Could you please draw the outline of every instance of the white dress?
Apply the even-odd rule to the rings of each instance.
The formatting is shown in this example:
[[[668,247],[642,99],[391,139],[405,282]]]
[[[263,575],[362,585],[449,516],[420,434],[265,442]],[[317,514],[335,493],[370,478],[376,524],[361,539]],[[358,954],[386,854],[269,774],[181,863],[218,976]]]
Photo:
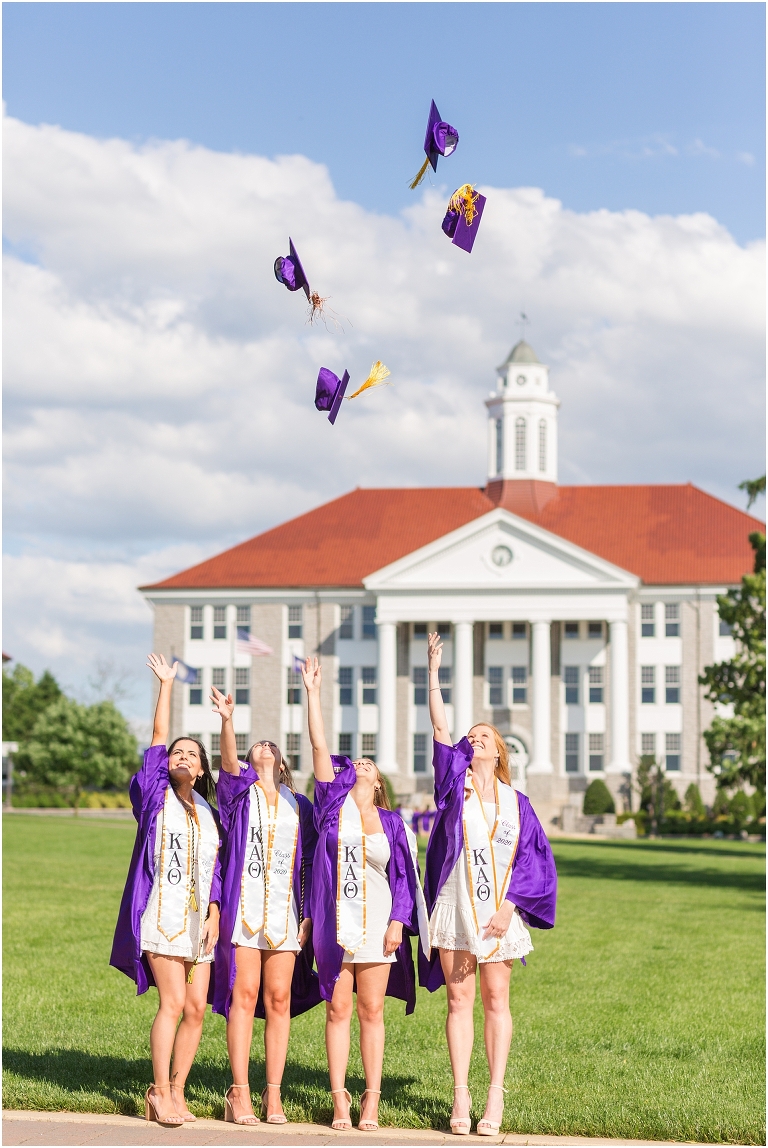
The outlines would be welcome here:
[[[149,899],[141,919],[141,952],[181,957],[191,961],[197,959],[199,963],[212,963],[215,957],[215,948],[207,955],[201,951],[201,912],[199,907],[195,910],[189,909],[186,931],[171,942],[158,930],[159,858],[161,853],[163,809],[157,813],[155,832],[154,855],[154,879]],[[219,835],[210,806],[200,795],[193,791],[193,795],[200,832],[194,867],[195,887],[199,894],[201,890],[210,890],[219,842]],[[198,906],[203,899],[198,895]],[[207,908],[207,896],[203,905]]]
[[[366,861],[366,897],[365,906],[366,918],[365,943],[353,955],[345,951],[343,963],[394,963],[397,955],[384,956],[384,936],[389,925],[392,907],[392,896],[385,868],[390,861],[390,848],[388,838],[384,832],[365,835]]]
[[[295,900],[293,883],[291,879],[290,905],[288,917],[288,931],[284,942],[275,948],[269,944],[262,929],[252,934],[242,920],[242,915],[238,908],[231,941],[235,945],[270,951],[285,951],[298,953],[301,948],[298,940],[299,918],[299,909]],[[257,802],[253,785],[250,792],[251,809],[250,813],[251,821],[254,826],[258,823]],[[270,825],[277,813],[277,804],[268,803],[268,814]]]
[[[460,856],[439,894],[430,919],[430,935],[432,948],[468,951],[477,957],[479,963],[495,963],[523,957],[534,950],[530,935],[516,908],[510,924],[498,950],[487,961],[481,956],[469,892],[466,858],[463,848]],[[496,803],[482,803],[489,829],[493,828],[496,815]]]

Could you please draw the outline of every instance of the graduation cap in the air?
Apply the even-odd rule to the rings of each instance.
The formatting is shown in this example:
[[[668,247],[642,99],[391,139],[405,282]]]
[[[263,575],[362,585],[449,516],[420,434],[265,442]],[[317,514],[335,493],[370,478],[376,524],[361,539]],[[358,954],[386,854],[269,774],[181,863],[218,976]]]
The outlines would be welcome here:
[[[274,271],[276,279],[285,285],[288,290],[292,292],[300,289],[304,290],[308,300],[310,300],[310,290],[309,283],[298,255],[292,241],[289,236],[289,255],[285,257],[278,257],[274,264]]]
[[[346,370],[341,380],[331,371],[322,366],[317,377],[315,405],[319,411],[329,411],[328,420],[334,424],[350,378],[349,374]],[[367,389],[384,384],[391,372],[378,359],[372,366],[368,377],[364,382],[349,398],[353,399]]]
[[[443,231],[451,239],[453,243],[469,253],[471,252],[479,227],[487,197],[475,192],[471,184],[465,184],[454,192],[449,202],[447,211],[442,224]]]
[[[449,156],[457,147],[459,136],[455,128],[441,120],[440,114],[434,101],[432,99],[424,143],[424,151],[427,157],[418,174],[410,185],[413,190],[418,186],[426,174],[427,166],[431,164],[433,171],[437,169],[438,156]]]

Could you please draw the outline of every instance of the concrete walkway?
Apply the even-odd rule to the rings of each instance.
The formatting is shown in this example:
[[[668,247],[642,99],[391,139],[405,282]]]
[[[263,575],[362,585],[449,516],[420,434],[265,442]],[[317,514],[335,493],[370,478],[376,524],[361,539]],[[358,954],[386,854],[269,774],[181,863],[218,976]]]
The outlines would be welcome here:
[[[308,1124],[262,1125],[250,1128],[225,1124],[221,1120],[202,1119],[178,1129],[162,1127],[136,1117],[80,1113],[7,1110],[3,1112],[2,1145],[78,1145],[158,1145],[173,1144],[175,1148],[212,1145],[230,1146],[275,1145],[285,1148],[301,1145],[393,1146],[399,1148],[456,1143],[456,1138],[446,1133],[430,1130],[382,1128],[379,1133],[335,1132],[326,1126]],[[620,1145],[647,1146],[672,1143],[651,1141],[529,1135],[507,1133],[495,1138],[472,1136],[462,1139],[467,1144],[538,1145]]]

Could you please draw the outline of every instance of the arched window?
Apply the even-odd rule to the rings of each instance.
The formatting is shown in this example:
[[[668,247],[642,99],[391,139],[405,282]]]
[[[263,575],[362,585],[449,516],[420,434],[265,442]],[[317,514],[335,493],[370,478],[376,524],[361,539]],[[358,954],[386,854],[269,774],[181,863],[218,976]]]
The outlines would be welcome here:
[[[504,459],[503,454],[503,420],[500,418],[495,420],[496,446],[496,472],[497,476],[501,476],[503,472]]]
[[[526,468],[526,420],[522,417],[517,417],[515,425],[515,470],[523,472]]]
[[[545,472],[547,468],[546,447],[547,449],[547,429],[546,420],[542,418],[539,423],[539,439],[538,448],[539,458],[538,460],[540,472]]]

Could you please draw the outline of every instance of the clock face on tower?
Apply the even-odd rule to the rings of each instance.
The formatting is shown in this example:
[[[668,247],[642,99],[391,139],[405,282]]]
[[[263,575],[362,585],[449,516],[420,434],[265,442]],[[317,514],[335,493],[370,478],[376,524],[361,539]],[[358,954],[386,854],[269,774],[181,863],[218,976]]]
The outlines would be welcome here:
[[[526,382],[526,376],[521,374],[522,375],[518,375],[516,380],[517,384],[523,386]]]

